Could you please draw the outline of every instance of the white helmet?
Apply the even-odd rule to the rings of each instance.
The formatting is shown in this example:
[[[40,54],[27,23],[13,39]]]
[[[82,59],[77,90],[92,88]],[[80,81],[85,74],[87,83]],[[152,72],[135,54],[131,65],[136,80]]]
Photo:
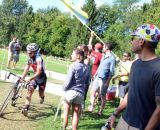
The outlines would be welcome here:
[[[27,50],[28,51],[29,51],[33,52],[38,51],[39,48],[37,44],[35,43],[31,43],[29,44],[28,44],[26,48]]]

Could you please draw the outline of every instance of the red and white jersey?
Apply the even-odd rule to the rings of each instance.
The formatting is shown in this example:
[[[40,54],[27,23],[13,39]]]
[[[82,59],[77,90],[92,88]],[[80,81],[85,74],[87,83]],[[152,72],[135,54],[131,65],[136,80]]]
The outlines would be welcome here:
[[[33,70],[35,74],[37,71],[37,63],[40,62],[42,68],[40,69],[42,69],[42,73],[45,73],[45,68],[43,60],[41,56],[40,55],[36,55],[36,56],[33,60],[31,57],[28,61],[28,64]]]

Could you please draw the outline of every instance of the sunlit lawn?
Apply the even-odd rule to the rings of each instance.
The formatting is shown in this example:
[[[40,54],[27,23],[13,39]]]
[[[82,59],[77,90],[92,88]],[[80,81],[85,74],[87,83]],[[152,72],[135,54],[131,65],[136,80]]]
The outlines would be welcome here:
[[[53,58],[55,57],[50,56],[46,56],[42,55],[42,56],[44,60],[45,65],[47,70],[61,73],[66,74],[68,69],[68,67],[71,62],[69,61],[65,61],[58,59]],[[16,71],[20,73],[22,73],[22,72],[24,68],[27,63],[28,57],[26,53],[21,53],[20,55],[20,59],[16,67]],[[0,49],[0,70],[8,70],[6,67],[7,63],[8,56],[7,51],[8,50]],[[14,70],[9,70],[11,71],[15,72],[14,71]]]

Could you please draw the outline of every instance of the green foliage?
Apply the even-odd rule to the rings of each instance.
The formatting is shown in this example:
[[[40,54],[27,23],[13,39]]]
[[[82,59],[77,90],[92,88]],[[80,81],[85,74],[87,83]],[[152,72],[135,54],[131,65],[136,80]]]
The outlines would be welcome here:
[[[33,12],[32,6],[29,6],[27,0],[3,0],[0,9],[0,46],[2,47],[7,46],[12,36],[17,36],[21,40],[22,44],[22,49],[25,50],[27,44],[32,42],[36,42],[41,48],[41,52],[44,54],[57,56],[64,57],[70,57],[72,50],[80,44],[87,44],[90,36],[90,31],[76,18],[68,13],[63,13],[55,7],[43,9],[39,9],[37,12]],[[142,6],[135,5],[140,0],[114,0],[114,5],[110,6],[106,4],[96,8],[95,0],[86,0],[84,5],[82,9],[87,13],[89,17],[89,21],[88,25],[91,29],[95,31],[98,36],[105,41],[111,41],[114,45],[115,48],[114,51],[116,54],[121,55],[123,51],[130,51],[129,36],[130,32],[139,26],[146,23],[154,24],[160,26],[159,14],[160,10],[160,0],[154,0],[149,4],[145,4]],[[98,39],[93,39],[93,45],[97,40]],[[156,53],[160,54],[159,49]]]
[[[130,43],[128,35],[129,35],[129,31],[128,33],[125,26],[125,24],[115,24],[111,25],[104,35],[105,39],[105,41],[111,41],[114,45],[114,52],[118,55],[123,55],[121,54],[125,51],[130,51]]]
[[[77,47],[80,44],[88,44],[90,33],[90,32],[87,28],[86,26],[85,26],[80,22],[76,19],[73,19],[74,21],[73,25],[71,25],[71,34],[68,38],[67,43],[65,49],[66,47],[67,52],[65,52],[66,56],[70,56],[70,54],[73,48]],[[83,8],[84,11],[87,12],[87,13],[89,17],[89,21],[88,26],[91,27],[92,27],[96,19],[97,14],[95,1],[93,0],[87,0]],[[69,49],[70,51],[67,50]]]

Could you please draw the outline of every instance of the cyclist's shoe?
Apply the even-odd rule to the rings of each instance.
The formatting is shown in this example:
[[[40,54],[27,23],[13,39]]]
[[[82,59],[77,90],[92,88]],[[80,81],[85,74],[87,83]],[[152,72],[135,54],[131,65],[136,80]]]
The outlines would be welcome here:
[[[15,107],[16,106],[16,102],[12,101],[11,106]]]
[[[28,115],[28,110],[26,109],[22,109],[22,113],[25,117],[26,116]]]
[[[29,115],[28,114],[29,105],[27,105],[23,107],[21,113],[25,116]]]
[[[40,102],[40,104],[43,104],[44,100],[44,97],[41,97]]]

